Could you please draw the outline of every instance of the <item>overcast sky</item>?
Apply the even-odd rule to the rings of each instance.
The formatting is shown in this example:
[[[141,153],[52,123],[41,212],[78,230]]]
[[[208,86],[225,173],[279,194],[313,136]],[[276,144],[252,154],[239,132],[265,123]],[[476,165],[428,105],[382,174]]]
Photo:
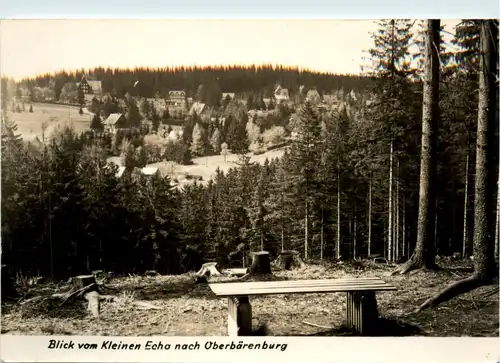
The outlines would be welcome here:
[[[275,64],[295,66],[336,73],[359,73],[365,51],[374,45],[370,33],[377,29],[373,20],[305,20],[2,20],[0,24],[0,73],[18,79],[23,77],[62,70],[88,69],[97,66],[123,67],[188,65]],[[457,20],[442,20],[446,30],[453,33]]]

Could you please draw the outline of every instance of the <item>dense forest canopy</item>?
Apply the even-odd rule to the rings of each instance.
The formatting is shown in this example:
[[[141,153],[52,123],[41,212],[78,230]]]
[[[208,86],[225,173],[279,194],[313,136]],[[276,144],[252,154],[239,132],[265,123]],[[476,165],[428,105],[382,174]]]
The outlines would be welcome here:
[[[259,66],[174,67],[170,68],[142,68],[128,69],[106,68],[99,67],[87,70],[83,69],[72,72],[59,72],[55,74],[48,74],[22,80],[18,82],[24,87],[46,87],[52,84],[57,97],[64,85],[69,82],[79,82],[84,74],[88,78],[102,80],[103,93],[110,93],[120,97],[124,96],[127,92],[143,97],[153,97],[158,94],[164,97],[172,90],[184,90],[189,96],[194,96],[200,84],[216,86],[221,92],[231,92],[239,94],[254,93],[261,94],[265,97],[271,96],[277,84],[289,89],[292,94],[298,92],[300,86],[316,87],[323,94],[334,90],[343,89],[347,92],[365,90],[371,83],[370,78],[356,75],[341,75],[331,74],[280,66],[263,65]],[[136,81],[140,82],[134,87]]]

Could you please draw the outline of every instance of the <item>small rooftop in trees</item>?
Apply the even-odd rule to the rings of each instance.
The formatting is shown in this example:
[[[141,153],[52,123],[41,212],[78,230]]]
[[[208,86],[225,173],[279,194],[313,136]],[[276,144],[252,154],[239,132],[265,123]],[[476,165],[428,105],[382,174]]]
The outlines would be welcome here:
[[[188,114],[192,116],[195,112],[197,115],[201,115],[206,108],[206,104],[199,102],[194,102]]]
[[[235,93],[222,93],[222,98],[220,99],[224,100],[229,96],[231,100],[235,98]]]
[[[118,113],[112,113],[104,120],[103,124],[106,125],[114,125],[116,124],[122,119],[123,115],[124,114]]]

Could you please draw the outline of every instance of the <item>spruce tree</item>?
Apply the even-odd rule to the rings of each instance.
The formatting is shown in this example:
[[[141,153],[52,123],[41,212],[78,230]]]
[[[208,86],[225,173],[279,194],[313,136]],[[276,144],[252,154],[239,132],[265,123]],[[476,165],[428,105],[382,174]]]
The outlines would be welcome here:
[[[221,138],[220,133],[218,128],[217,127],[214,131],[210,140],[210,144],[213,151],[218,154],[220,152],[221,148]]]
[[[297,136],[294,140],[291,146],[290,153],[291,168],[290,172],[294,180],[297,202],[301,207],[303,219],[304,251],[304,258],[309,258],[309,252],[311,217],[311,211],[319,189],[318,170],[318,160],[321,160],[322,147],[321,138],[321,127],[320,120],[316,111],[310,103],[306,102],[300,111],[300,121],[296,128]]]
[[[192,140],[190,148],[192,154],[196,156],[201,156],[205,154],[206,150],[205,138],[204,135],[205,131],[202,126],[198,123],[197,122],[193,129],[192,136]]]
[[[226,136],[226,141],[229,147],[233,153],[244,153],[248,151],[248,147],[249,145],[246,127],[246,122],[239,121],[236,119],[230,118],[226,121],[230,123],[229,126],[228,132]]]
[[[129,127],[140,127],[142,119],[139,110],[135,101],[132,97],[131,97],[127,103],[127,110],[126,117]]]
[[[100,117],[98,113],[96,113],[95,115],[94,113],[93,119],[92,117],[90,128],[93,130],[97,131],[101,131],[104,129],[104,125],[103,125]]]

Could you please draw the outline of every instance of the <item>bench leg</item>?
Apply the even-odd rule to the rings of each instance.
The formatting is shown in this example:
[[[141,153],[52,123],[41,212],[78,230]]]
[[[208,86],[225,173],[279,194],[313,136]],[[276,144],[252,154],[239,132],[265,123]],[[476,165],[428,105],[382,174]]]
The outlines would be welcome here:
[[[247,296],[241,296],[237,297],[228,297],[228,336],[241,336],[250,335],[252,328],[252,309]]]
[[[378,317],[378,312],[375,292],[371,291],[356,291],[356,292],[347,292],[347,317],[346,322],[347,328],[352,329],[363,335],[368,335],[373,334]]]

